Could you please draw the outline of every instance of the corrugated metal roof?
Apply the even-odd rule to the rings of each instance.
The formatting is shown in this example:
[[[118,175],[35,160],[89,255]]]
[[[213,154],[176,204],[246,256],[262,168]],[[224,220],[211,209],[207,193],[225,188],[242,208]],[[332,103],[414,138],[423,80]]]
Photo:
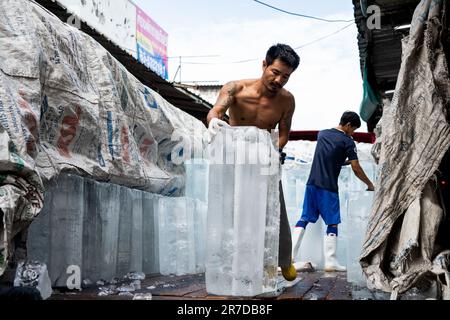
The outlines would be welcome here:
[[[361,7],[361,0],[353,0],[355,20],[358,30],[358,43],[360,54],[361,71],[366,60],[366,58],[372,69],[376,84],[371,84],[382,93],[386,91],[395,89],[397,78],[401,63],[401,55],[402,53],[401,40],[405,35],[405,30],[395,30],[395,27],[410,24],[415,9],[421,0],[368,0],[366,5],[376,5],[380,7],[381,11],[381,29],[368,30],[367,25],[367,21],[362,12]]]

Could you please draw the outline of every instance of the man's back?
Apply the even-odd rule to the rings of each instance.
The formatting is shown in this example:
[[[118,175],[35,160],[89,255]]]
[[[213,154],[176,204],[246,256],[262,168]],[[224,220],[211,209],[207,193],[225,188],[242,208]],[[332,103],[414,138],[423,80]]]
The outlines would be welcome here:
[[[334,192],[338,193],[338,178],[342,167],[345,163],[347,159],[350,161],[358,159],[357,155],[356,146],[352,138],[348,136],[343,132],[336,129],[330,129],[319,132],[316,149],[310,175],[309,179],[307,184],[316,186]]]

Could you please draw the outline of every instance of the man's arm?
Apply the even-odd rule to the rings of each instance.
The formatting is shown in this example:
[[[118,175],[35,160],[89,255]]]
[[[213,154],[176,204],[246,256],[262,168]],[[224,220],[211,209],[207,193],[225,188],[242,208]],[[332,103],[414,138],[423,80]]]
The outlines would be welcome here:
[[[360,165],[358,160],[354,160],[350,161],[352,169],[356,176],[363,182],[367,185],[368,189],[368,191],[374,191],[374,185],[366,175],[364,171]]]
[[[217,101],[213,108],[209,111],[207,118],[208,125],[212,119],[215,118],[222,120],[225,115],[227,110],[235,103],[235,96],[237,89],[237,84],[234,82],[230,82],[225,84],[220,91]]]
[[[283,149],[288,142],[289,140],[289,135],[291,128],[292,120],[295,109],[295,98],[290,93],[289,100],[289,105],[285,112],[284,113],[279,123],[279,138],[278,147],[279,149]]]

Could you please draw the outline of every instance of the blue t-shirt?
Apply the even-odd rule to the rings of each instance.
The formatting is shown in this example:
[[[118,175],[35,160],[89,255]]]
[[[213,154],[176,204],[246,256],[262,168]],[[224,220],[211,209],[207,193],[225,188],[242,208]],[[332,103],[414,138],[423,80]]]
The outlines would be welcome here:
[[[336,129],[329,129],[319,132],[318,137],[317,144],[309,178],[307,184],[326,189],[336,193],[338,193],[338,178],[342,167],[345,163],[347,159],[350,161],[358,159],[356,146],[354,140],[343,132]]]

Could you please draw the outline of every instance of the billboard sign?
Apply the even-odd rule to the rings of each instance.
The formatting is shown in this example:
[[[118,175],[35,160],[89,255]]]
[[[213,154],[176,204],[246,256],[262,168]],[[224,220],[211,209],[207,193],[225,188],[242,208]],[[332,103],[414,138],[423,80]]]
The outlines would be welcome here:
[[[166,80],[168,80],[168,63],[167,52],[168,34],[143,11],[138,7],[136,7],[137,18],[136,19],[136,30],[137,52],[137,57],[140,62]]]

